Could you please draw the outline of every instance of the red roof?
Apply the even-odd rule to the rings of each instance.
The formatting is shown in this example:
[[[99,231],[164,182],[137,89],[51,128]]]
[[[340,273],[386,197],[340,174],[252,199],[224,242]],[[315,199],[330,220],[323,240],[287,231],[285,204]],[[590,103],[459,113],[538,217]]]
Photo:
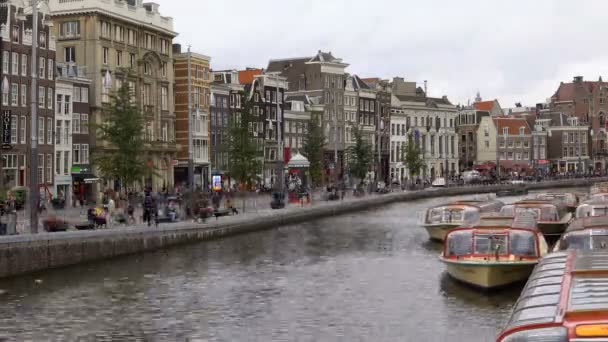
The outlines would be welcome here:
[[[600,84],[600,82],[588,81],[583,81],[579,83],[572,82],[570,83],[561,83],[558,89],[554,95],[557,101],[570,101],[575,99],[575,93],[576,88],[582,85],[583,88],[587,90],[588,93],[592,93],[594,89]]]
[[[263,69],[248,69],[246,70],[239,71],[239,83],[242,84],[252,84],[254,79],[254,76],[263,74]]]
[[[361,80],[367,84],[369,84],[376,83],[380,81],[380,78],[376,77],[372,77],[374,78],[362,78]]]
[[[492,110],[494,106],[495,101],[494,100],[490,101],[475,102],[473,107],[477,110],[482,111],[488,111],[488,112]]]
[[[505,117],[496,117],[492,119],[498,127],[498,134],[502,134],[503,127],[508,127],[508,135],[518,135],[520,127],[524,127],[524,135],[530,135],[531,131],[527,121],[523,118]]]

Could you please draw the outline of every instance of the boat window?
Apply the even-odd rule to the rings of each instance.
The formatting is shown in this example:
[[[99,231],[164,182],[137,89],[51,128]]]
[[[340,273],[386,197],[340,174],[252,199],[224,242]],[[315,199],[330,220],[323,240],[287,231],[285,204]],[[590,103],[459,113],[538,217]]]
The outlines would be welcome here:
[[[608,249],[608,236],[604,235],[593,235],[586,231],[581,232],[573,233],[565,235],[560,241],[559,244],[559,250],[565,250],[569,249],[580,250],[591,250]]]
[[[532,307],[528,308],[515,312],[512,317],[511,322],[517,322],[533,320],[534,321],[553,321],[557,310],[557,306],[542,306],[538,307]]]
[[[526,231],[513,231],[509,233],[510,250],[510,254],[517,256],[537,256],[536,245],[536,240],[535,236],[532,232]]]
[[[500,214],[506,216],[514,216],[514,211],[515,207],[512,205],[505,205],[507,206],[503,206],[500,211]]]
[[[514,311],[518,311],[527,308],[535,307],[540,306],[548,306],[550,305],[555,306],[558,304],[560,297],[560,293],[556,294],[542,295],[532,297],[522,298],[518,303]]]
[[[507,250],[507,235],[481,234],[476,234],[474,238],[474,254],[506,254]]]
[[[547,221],[559,221],[559,216],[556,208],[554,207],[543,207],[541,211],[541,215],[540,220]]]
[[[530,280],[526,286],[526,288],[530,289],[534,287],[541,286],[555,285],[559,285],[562,283],[563,279],[563,275],[558,275],[556,276],[545,277],[534,279],[535,280]]]
[[[535,219],[539,220],[541,217],[541,212],[540,208],[534,208],[520,207],[516,207],[515,210],[515,215],[513,216],[523,216],[530,215],[534,217]]]
[[[449,223],[456,222],[454,223],[463,222],[464,214],[464,209],[460,208],[440,207],[438,208],[433,208],[429,213],[429,223],[433,224],[434,223]]]
[[[448,235],[447,241],[448,251],[447,249],[448,256],[459,256],[468,255],[472,253],[472,231],[459,231],[458,232],[454,232]]]

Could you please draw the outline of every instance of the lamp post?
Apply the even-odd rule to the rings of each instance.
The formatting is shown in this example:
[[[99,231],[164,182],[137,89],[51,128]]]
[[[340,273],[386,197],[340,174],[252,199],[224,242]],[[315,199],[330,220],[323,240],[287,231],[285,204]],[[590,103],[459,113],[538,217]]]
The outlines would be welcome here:
[[[37,92],[37,76],[38,72],[37,68],[38,30],[38,0],[31,0],[32,12],[32,39],[31,62],[31,91],[30,106],[31,112],[30,133],[31,137],[30,150],[30,185],[29,189],[30,195],[30,227],[32,235],[38,233],[38,204],[39,200],[38,177],[38,135],[38,130],[37,125],[38,117],[37,109],[38,105],[36,96]]]

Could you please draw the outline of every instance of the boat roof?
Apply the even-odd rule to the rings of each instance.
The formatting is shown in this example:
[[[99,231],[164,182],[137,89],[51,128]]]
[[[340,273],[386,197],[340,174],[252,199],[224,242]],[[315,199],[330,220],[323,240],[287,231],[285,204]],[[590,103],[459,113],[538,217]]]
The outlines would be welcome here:
[[[600,198],[593,198],[582,202],[578,207],[586,205],[593,206],[608,206],[608,199]]]
[[[441,205],[431,208],[431,209],[435,208],[446,207],[457,207],[461,208],[468,207],[475,207],[483,210],[490,207],[500,207],[504,205],[501,201],[495,200],[460,200],[449,203]]]
[[[567,199],[576,200],[578,196],[576,194],[572,193],[561,193],[551,192],[548,192],[544,193],[536,193],[533,198],[530,199],[535,200],[543,200],[562,199]]]
[[[598,251],[569,250],[550,254],[544,257],[535,268],[513,309],[510,319],[504,331],[507,332],[512,329],[529,325],[548,324],[562,324],[566,315],[584,312],[608,314],[608,292],[605,287],[608,282],[608,252]]]
[[[523,229],[527,230],[538,231],[536,219],[531,215],[517,215],[516,217],[503,215],[496,213],[483,214],[477,221],[462,226],[462,229]]]
[[[608,182],[601,182],[593,185],[590,189],[590,194],[594,195],[595,194],[604,193],[608,193]]]
[[[577,218],[572,221],[571,222],[566,230],[566,233],[570,232],[583,230],[588,229],[593,229],[595,230],[600,229],[604,229],[608,231],[608,216],[597,216],[593,217],[585,217]]]
[[[554,206],[559,208],[564,207],[566,205],[562,202],[564,201],[556,200],[549,200],[529,199],[525,199],[527,200],[522,200],[514,203],[512,204],[516,206],[527,207],[543,207]]]

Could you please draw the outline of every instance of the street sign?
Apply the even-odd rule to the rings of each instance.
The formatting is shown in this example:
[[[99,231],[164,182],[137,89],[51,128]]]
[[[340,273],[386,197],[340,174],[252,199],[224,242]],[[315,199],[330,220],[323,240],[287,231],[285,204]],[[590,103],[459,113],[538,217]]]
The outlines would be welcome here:
[[[2,114],[2,149],[10,149],[12,148],[11,143],[11,111],[9,110],[4,110]]]

